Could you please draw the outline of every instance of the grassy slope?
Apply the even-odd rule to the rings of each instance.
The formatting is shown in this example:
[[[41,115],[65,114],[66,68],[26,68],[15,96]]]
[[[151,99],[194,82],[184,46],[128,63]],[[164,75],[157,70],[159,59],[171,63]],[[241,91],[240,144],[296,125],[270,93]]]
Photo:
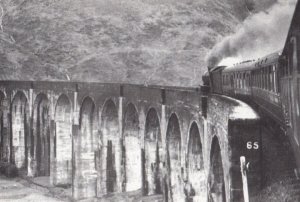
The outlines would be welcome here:
[[[56,0],[52,1],[36,0],[5,0],[2,5],[4,9],[3,24],[3,32],[0,31],[0,73],[4,79],[63,80],[67,78],[66,74],[73,80],[108,82],[120,82],[191,86],[199,85],[201,79],[200,75],[205,71],[204,57],[208,50],[222,37],[232,32],[237,25],[248,15],[243,0],[224,1],[220,0],[188,0],[184,1],[168,0],[161,2],[154,0],[134,1],[116,0],[112,1],[104,0]]]

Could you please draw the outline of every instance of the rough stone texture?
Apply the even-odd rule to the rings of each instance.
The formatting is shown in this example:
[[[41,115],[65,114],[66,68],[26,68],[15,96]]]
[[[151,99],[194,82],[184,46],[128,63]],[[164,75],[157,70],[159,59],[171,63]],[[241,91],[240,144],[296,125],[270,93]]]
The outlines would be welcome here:
[[[111,100],[107,100],[103,108],[101,115],[101,138],[100,136],[102,146],[101,149],[101,155],[99,173],[100,177],[98,180],[101,185],[101,193],[105,194],[109,192],[114,192],[121,191],[121,185],[120,187],[121,181],[121,149],[118,116],[118,110],[115,103]]]
[[[144,184],[145,188],[144,193],[150,195],[162,193],[162,189],[161,178],[160,180],[162,169],[162,165],[161,161],[163,160],[162,153],[162,145],[160,128],[158,115],[155,109],[151,108],[147,114],[145,130],[145,146],[144,144],[145,150],[145,160],[144,164],[145,174]]]
[[[240,201],[241,191],[237,189],[240,178],[239,157],[244,154],[248,160],[252,162],[255,168],[249,175],[250,182],[255,182],[259,179],[257,170],[259,161],[259,151],[248,151],[245,144],[249,141],[259,141],[259,117],[251,116],[239,117],[236,113],[242,108],[252,111],[249,106],[226,97],[214,95],[203,96],[198,89],[151,86],[123,85],[117,84],[46,82],[2,82],[0,84],[4,100],[17,100],[18,91],[22,91],[26,97],[20,102],[2,102],[1,109],[2,124],[0,128],[1,136],[1,161],[10,161],[19,165],[25,160],[26,150],[28,159],[27,171],[29,176],[50,175],[50,182],[55,185],[64,186],[72,185],[73,198],[77,200],[87,198],[101,197],[107,193],[137,190],[146,195],[162,193],[169,201],[180,202],[185,200],[187,184],[191,184],[195,191],[194,201],[206,201],[208,196],[217,199],[223,198],[227,201]],[[21,130],[27,143],[23,152],[18,151],[10,152],[13,147],[9,139]],[[26,107],[26,122],[22,121],[23,117],[21,113],[16,113],[28,101],[28,111]],[[10,114],[16,118],[13,123],[10,118]],[[25,123],[29,124],[27,133]],[[9,106],[17,106],[16,110]]]
[[[203,154],[203,149],[200,136],[199,130],[197,124],[194,122],[191,126],[189,133],[189,138],[188,149],[187,158],[188,180],[192,185],[192,186],[195,190],[195,195],[194,200],[197,201],[205,201],[206,199],[206,180],[204,167]]]
[[[123,139],[124,137],[125,157],[125,184],[126,182],[125,189],[127,191],[132,191],[137,190],[142,188],[142,173],[141,169],[142,167],[141,162],[142,164],[141,153],[141,139],[139,135],[139,119],[138,114],[133,104],[129,104],[126,109],[125,113],[124,124],[124,134]]]
[[[56,177],[53,183],[56,185],[61,185],[63,186],[70,185],[72,180],[72,140],[72,113],[71,104],[67,96],[63,95],[58,99],[56,106],[55,113],[55,123],[54,127],[55,133],[54,140],[53,145],[54,143],[54,155],[55,163],[54,161],[55,169],[54,174]]]
[[[27,118],[29,114],[28,109],[28,105],[26,96],[22,92],[18,92],[14,97],[14,98],[12,102],[12,143],[13,151],[12,149],[13,161],[18,169],[19,168],[26,167],[26,159],[27,155],[24,155],[28,152],[27,151],[25,146],[27,142],[26,137],[26,132],[27,132],[26,128],[28,128],[28,122]]]

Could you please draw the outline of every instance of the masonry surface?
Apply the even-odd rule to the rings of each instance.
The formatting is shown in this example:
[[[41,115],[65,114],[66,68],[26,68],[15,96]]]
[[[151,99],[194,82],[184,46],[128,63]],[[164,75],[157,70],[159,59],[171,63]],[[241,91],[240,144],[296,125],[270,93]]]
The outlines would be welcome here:
[[[0,155],[1,161],[15,165],[20,171],[24,171],[29,177],[49,176],[51,183],[56,186],[72,186],[72,195],[75,200],[98,197],[115,192],[124,192],[140,190],[144,195],[163,194],[165,201],[184,202],[188,183],[192,186],[195,191],[194,201],[207,201],[210,197],[216,201],[240,201],[242,194],[241,178],[239,164],[239,157],[243,155],[255,165],[249,174],[250,184],[255,184],[259,182],[259,170],[260,150],[247,149],[247,143],[260,141],[260,118],[248,105],[224,96],[210,94],[195,88],[183,88],[156,86],[147,86],[119,84],[56,82],[0,81],[1,112],[0,117]],[[242,117],[238,114],[245,109],[248,113]]]

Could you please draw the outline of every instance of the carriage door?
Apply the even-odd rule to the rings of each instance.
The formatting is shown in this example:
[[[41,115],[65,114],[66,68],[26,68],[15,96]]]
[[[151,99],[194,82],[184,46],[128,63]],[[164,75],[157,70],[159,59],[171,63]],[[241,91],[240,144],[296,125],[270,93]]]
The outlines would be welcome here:
[[[299,139],[300,139],[299,135],[297,131],[300,131],[300,117],[299,102],[300,94],[299,90],[300,78],[300,69],[298,59],[299,61],[299,41],[296,40],[296,37],[292,37],[291,40],[291,45],[290,60],[290,64],[292,67],[292,83],[291,87],[292,109],[292,124],[294,137],[299,145]]]

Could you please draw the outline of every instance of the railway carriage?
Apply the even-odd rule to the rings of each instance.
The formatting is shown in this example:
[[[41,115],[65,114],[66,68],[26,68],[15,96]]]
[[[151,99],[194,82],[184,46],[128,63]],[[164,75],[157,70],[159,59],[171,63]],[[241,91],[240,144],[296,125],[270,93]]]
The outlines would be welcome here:
[[[254,61],[247,61],[227,67],[221,66],[219,67],[209,68],[209,77],[204,75],[203,80],[210,78],[211,92],[230,96],[258,106],[259,111],[266,115],[287,133],[294,151],[298,169],[298,173],[300,177],[300,5],[298,1],[295,11],[284,47],[281,53],[277,52],[268,55]]]
[[[286,127],[295,155],[298,167],[298,176],[300,176],[300,115],[300,111],[299,107],[300,103],[300,5],[298,1],[288,34],[282,54],[280,62],[281,66],[280,73],[281,71],[281,79],[280,77],[281,85],[281,92],[282,108],[284,115],[286,123]]]
[[[285,122],[283,114],[280,92],[281,92],[280,78],[282,74],[282,69],[284,69],[284,63],[278,61],[281,61],[280,54],[276,52],[256,60],[249,60],[227,67],[222,66],[218,68],[215,68],[210,71],[212,82],[212,92],[226,95],[237,98],[249,103],[254,103],[260,107],[264,113],[271,117],[281,126],[284,126]],[[218,83],[221,82],[221,85]]]

